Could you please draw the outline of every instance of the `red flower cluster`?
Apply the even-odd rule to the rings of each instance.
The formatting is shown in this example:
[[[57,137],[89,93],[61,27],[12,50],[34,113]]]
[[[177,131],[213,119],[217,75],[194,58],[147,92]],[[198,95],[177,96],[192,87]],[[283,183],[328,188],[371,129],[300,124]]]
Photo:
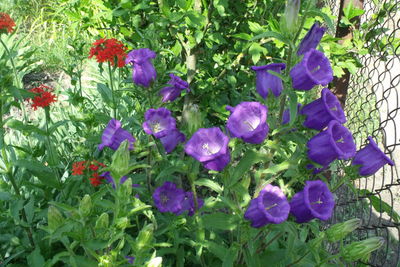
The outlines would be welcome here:
[[[39,85],[41,86],[28,90],[31,92],[35,93],[36,95],[35,97],[30,99],[33,102],[32,106],[36,111],[38,106],[43,108],[48,106],[52,103],[57,101],[56,96],[52,93],[53,89],[49,87],[44,85]]]
[[[115,66],[115,60],[117,60],[117,66],[122,68],[125,64],[125,61],[127,48],[123,44],[123,43],[119,41],[114,38],[109,39],[101,38],[93,43],[93,47],[91,48],[89,58],[96,57],[98,63],[106,62],[110,62],[112,66]]]
[[[13,28],[15,25],[15,23],[8,14],[0,12],[0,33],[5,32],[11,33],[14,29]]]
[[[101,184],[104,177],[100,176],[96,171],[98,170],[100,166],[102,167],[106,167],[105,165],[97,161],[93,160],[94,161],[80,161],[73,163],[72,168],[72,175],[83,175],[85,170],[87,169],[89,170],[90,168],[90,173],[91,177],[89,179],[91,184],[96,187],[97,186]]]

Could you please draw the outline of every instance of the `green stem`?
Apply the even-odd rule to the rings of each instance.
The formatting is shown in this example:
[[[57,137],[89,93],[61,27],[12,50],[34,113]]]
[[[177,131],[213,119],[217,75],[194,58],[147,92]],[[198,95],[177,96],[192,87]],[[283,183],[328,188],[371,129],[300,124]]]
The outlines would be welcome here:
[[[112,72],[111,65],[109,61],[108,64],[108,69],[109,73],[110,83],[112,98],[113,111],[112,116],[113,118],[117,119],[117,108],[115,99],[114,84]]]
[[[50,154],[50,158],[51,162],[52,163],[56,164],[56,158],[54,154],[53,155],[54,150],[52,149],[52,145],[50,137],[49,127],[50,121],[51,123],[50,112],[50,107],[46,107],[44,108],[45,112],[45,122],[46,134],[46,138],[48,149],[48,153]],[[55,174],[60,185],[61,185],[61,178],[57,170],[56,170],[52,168],[54,173]]]

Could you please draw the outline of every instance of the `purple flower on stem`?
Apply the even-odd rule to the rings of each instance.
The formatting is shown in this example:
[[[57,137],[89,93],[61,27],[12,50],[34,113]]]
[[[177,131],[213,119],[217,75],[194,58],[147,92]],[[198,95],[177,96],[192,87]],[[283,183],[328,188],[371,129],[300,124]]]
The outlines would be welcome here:
[[[167,212],[176,213],[182,210],[182,207],[185,196],[185,192],[181,189],[176,187],[174,183],[166,181],[162,186],[157,188],[154,192],[152,196],[156,206],[160,212]]]
[[[361,176],[367,176],[371,175],[375,173],[382,167],[386,164],[393,166],[394,162],[387,156],[382,152],[378,146],[374,141],[370,135],[368,138],[369,142],[370,143],[363,148],[356,152],[353,160],[352,165],[361,165],[358,171]]]
[[[129,264],[133,264],[134,263],[135,257],[131,256],[125,256],[125,257],[127,260]]]
[[[261,190],[257,198],[252,199],[248,208],[245,213],[244,218],[251,221],[251,227],[259,228],[267,224],[279,224],[287,220],[290,208],[289,204],[284,194],[279,187],[269,184]]]
[[[105,178],[105,179],[108,183],[112,184],[112,186],[115,190],[115,183],[114,179],[111,175],[111,173],[107,171],[107,172],[102,173],[100,176]],[[120,184],[122,184],[129,178],[126,176],[122,176],[120,180]],[[138,187],[141,185],[137,184],[132,184],[132,187]]]
[[[187,90],[185,91],[190,92],[189,85],[186,81],[184,81],[179,77],[173,74],[169,74],[171,80],[167,83],[172,86],[165,87],[160,90],[159,95],[163,96],[162,102],[173,101],[178,97],[180,96],[182,90]]]
[[[160,140],[163,145],[166,152],[167,153],[171,153],[179,143],[184,142],[186,139],[185,135],[178,130],[176,129],[172,130],[170,130],[165,136],[160,138]]]
[[[193,216],[195,212],[195,206],[193,194],[192,192],[186,192],[185,195],[185,197],[182,204],[182,209],[174,214],[179,215],[186,211],[188,211],[188,215],[191,216]],[[204,204],[204,203],[203,199],[199,198],[197,198],[198,204],[198,209],[200,209]]]
[[[289,109],[285,109],[283,113],[282,120],[282,125],[288,124],[290,121],[290,111]],[[297,105],[297,114],[299,114],[300,109],[302,105],[299,102]]]
[[[250,68],[256,72],[256,89],[260,96],[265,99],[268,95],[270,90],[277,98],[281,93],[283,88],[282,80],[278,77],[274,75],[269,73],[268,70],[273,71],[279,73],[287,66],[283,63],[273,63],[268,65],[260,66],[254,66]]]
[[[254,144],[258,144],[262,143],[265,139],[267,135],[269,129],[268,125],[266,121],[267,117],[267,107],[258,102],[242,102],[234,108],[230,106],[225,107],[228,110],[232,112],[227,122],[227,127],[229,131],[234,137],[241,138],[246,142]]]
[[[145,121],[143,124],[143,128],[146,133],[150,135],[151,134],[156,138],[161,138],[167,135],[172,130],[176,130],[176,120],[171,116],[171,112],[167,109],[162,107],[157,109],[150,109],[146,111],[145,116]]]
[[[328,186],[323,182],[319,180],[313,181],[307,181],[303,191],[296,193],[293,197],[290,203],[290,211],[296,218],[296,223],[302,223],[307,222],[315,218],[325,221],[331,217],[333,210],[335,204],[333,194],[329,190]]]
[[[143,48],[139,49],[133,50],[127,54],[125,62],[126,64],[133,63],[133,80],[137,85],[141,85],[145,87],[149,87],[151,82],[155,80],[157,75],[154,67],[151,61],[153,59],[156,57],[156,53],[148,48]]]
[[[306,120],[304,122],[304,126],[312,129],[321,130],[327,126],[330,121],[335,120],[342,124],[346,122],[346,118],[340,103],[336,96],[327,88],[323,88],[321,94],[321,98],[318,99],[306,105],[302,108],[300,113],[306,116]]]
[[[311,49],[316,49],[322,38],[326,30],[326,28],[324,27],[320,27],[320,26],[319,22],[315,22],[308,32],[307,33],[301,42],[298,49],[297,54],[299,56],[304,54]]]
[[[338,122],[334,120],[329,123],[327,129],[319,133],[310,139],[307,144],[308,150],[308,157],[313,161],[325,167],[329,165],[333,161],[336,159],[349,159],[353,157],[356,151],[355,144],[351,132],[345,127]]]
[[[211,170],[219,171],[223,170],[230,160],[230,153],[228,147],[229,137],[224,134],[217,126],[212,128],[201,128],[195,132],[185,146],[185,152],[203,164],[204,167]]]
[[[315,85],[321,85],[325,86],[333,80],[333,73],[328,57],[327,59],[323,53],[315,49],[311,49],[307,52],[306,52],[301,62],[297,64],[291,69],[290,74],[292,81],[293,88],[299,90],[308,90],[312,89]]]
[[[114,150],[117,150],[122,142],[125,140],[129,140],[129,150],[133,150],[133,143],[136,141],[134,137],[127,131],[121,128],[121,122],[115,119],[111,119],[108,124],[102,135],[102,143],[98,145],[98,149],[101,150],[106,146],[107,146]]]

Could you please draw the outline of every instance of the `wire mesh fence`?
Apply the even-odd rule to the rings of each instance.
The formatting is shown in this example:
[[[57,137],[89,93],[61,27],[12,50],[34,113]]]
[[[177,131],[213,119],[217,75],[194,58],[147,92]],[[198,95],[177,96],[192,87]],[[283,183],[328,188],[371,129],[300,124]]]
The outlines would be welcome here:
[[[365,0],[363,4],[365,12],[360,19],[360,32],[365,42],[364,46],[368,52],[357,57],[362,66],[355,75],[351,75],[349,82],[347,99],[345,109],[347,117],[347,127],[352,131],[357,147],[361,148],[367,144],[367,137],[372,136],[383,152],[395,162],[394,166],[387,165],[374,175],[353,181],[354,188],[344,185],[338,190],[338,201],[332,223],[341,222],[355,217],[362,219],[362,226],[351,234],[346,242],[361,240],[371,236],[383,236],[386,240],[385,245],[379,250],[372,254],[368,262],[363,263],[373,266],[397,266],[400,262],[400,215],[400,178],[398,170],[400,166],[400,1],[387,1]],[[325,4],[335,10],[340,6],[340,1],[328,0]]]

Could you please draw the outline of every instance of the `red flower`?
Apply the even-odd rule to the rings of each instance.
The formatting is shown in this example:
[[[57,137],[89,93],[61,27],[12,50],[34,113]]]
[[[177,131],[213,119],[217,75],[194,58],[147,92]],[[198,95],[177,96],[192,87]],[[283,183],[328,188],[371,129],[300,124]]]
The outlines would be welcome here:
[[[96,187],[101,184],[102,184],[102,179],[104,179],[101,175],[100,177],[98,173],[93,173],[93,177],[89,178],[91,184]]]
[[[72,170],[72,175],[83,175],[83,171],[84,171],[86,167],[85,165],[86,161],[81,161],[73,163]]]
[[[112,66],[115,66],[115,60],[117,60],[117,67],[122,67],[125,65],[125,61],[127,48],[123,44],[123,43],[119,41],[114,38],[109,39],[101,38],[93,43],[93,47],[91,49],[89,54],[89,58],[96,57],[98,63],[106,62],[110,62]]]
[[[44,85],[39,85],[41,86],[28,90],[31,92],[36,93],[35,97],[30,99],[33,103],[32,106],[36,111],[38,107],[43,107],[43,108],[48,106],[52,103],[57,101],[56,96],[52,93],[53,89],[49,87]]]
[[[14,29],[13,28],[15,25],[15,23],[8,14],[0,12],[0,33],[5,32],[11,33]]]

